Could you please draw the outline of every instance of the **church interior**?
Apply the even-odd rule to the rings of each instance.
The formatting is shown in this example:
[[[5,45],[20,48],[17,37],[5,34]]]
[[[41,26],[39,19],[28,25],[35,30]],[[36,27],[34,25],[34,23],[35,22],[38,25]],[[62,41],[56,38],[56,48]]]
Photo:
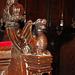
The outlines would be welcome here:
[[[75,0],[0,0],[0,46],[0,75],[75,75]],[[41,27],[45,25],[46,27],[47,28],[43,30],[43,34],[40,28]],[[49,51],[49,52],[42,56],[43,52],[44,49]],[[2,42],[3,43],[6,42],[5,45],[2,46]],[[28,29],[28,27],[31,27],[33,26],[32,30],[31,28]],[[43,41],[43,44],[41,41],[40,43],[42,37]],[[47,43],[47,48],[46,45],[46,41]],[[6,45],[8,46],[10,47],[6,47]],[[27,53],[31,53],[30,55]],[[41,25],[40,27],[38,26]],[[41,65],[38,64],[40,63]],[[41,39],[40,37],[41,35]],[[46,39],[45,37],[46,35]],[[8,44],[9,42],[9,46]],[[12,42],[12,46],[11,44]],[[21,13],[18,13],[19,12]],[[28,39],[30,40],[27,40]],[[26,54],[23,54],[24,53]],[[8,64],[9,63],[11,64]]]

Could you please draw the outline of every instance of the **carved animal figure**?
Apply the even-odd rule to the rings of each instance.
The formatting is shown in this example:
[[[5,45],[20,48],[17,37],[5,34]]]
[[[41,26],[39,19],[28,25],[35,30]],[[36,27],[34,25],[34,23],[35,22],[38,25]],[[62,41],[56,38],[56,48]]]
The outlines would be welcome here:
[[[24,50],[25,54],[26,54],[28,50],[27,51],[27,47],[30,51],[31,49],[31,53],[40,54],[46,49],[47,45],[47,39],[44,33],[43,34],[43,29],[47,28],[45,26],[47,21],[44,19],[39,19],[33,23],[31,20],[28,21],[24,27],[21,32],[20,37],[24,42],[23,41],[21,45],[24,47],[25,51]],[[32,30],[32,26],[35,25],[36,29],[36,38],[33,37]],[[30,47],[30,48],[29,49],[29,47]],[[26,48],[26,49],[25,50],[25,48]]]

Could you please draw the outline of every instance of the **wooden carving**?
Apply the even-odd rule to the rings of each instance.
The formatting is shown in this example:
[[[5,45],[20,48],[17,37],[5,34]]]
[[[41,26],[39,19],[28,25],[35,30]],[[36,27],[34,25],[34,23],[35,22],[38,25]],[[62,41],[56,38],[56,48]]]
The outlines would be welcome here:
[[[22,20],[23,19],[24,21],[25,17],[23,14],[24,14],[24,9],[22,5],[18,3],[18,0],[7,0],[6,7],[4,10],[3,17],[3,22],[7,23],[7,22],[11,21],[15,21]]]
[[[51,67],[52,59],[53,61],[52,56],[50,52],[46,50],[47,44],[47,39],[43,32],[43,29],[45,29],[46,21],[45,19],[38,19],[37,21],[33,22],[30,20],[27,22],[22,30],[19,29],[19,27],[18,23],[12,22],[9,23],[11,24],[6,25],[6,30],[9,36],[9,37],[13,44],[14,48],[14,50],[15,50],[19,53],[21,58],[19,58],[23,61],[19,61],[24,63],[26,63],[21,66],[22,67],[24,67],[21,69],[25,70],[24,74],[21,72],[23,75],[34,75],[32,74],[38,75],[36,74],[43,75],[44,73],[48,73],[46,74],[51,75],[51,71],[54,69]],[[34,38],[34,34],[32,34],[32,26],[34,26],[34,24],[36,28],[36,32],[37,36],[36,34]],[[13,63],[17,60],[11,62],[13,62]],[[14,57],[13,57],[14,59],[16,58]],[[15,68],[14,69],[15,71]]]
[[[19,26],[18,21],[21,20],[25,20],[23,13],[24,9],[23,9],[22,5],[17,2],[19,0],[7,0],[6,10],[5,8],[4,13],[5,16],[3,16],[3,20],[6,24],[5,27],[6,25],[6,29],[10,39],[15,47],[18,51],[23,53],[27,55],[28,54],[37,55],[41,55],[45,54],[45,50],[47,46],[47,39],[44,33],[43,34],[43,29],[47,28],[46,27],[46,25],[47,21],[44,19],[38,19],[34,22],[33,22],[30,20],[27,22],[22,30],[19,29]],[[35,26],[35,31],[37,32],[33,32],[32,29],[33,26]],[[49,52],[48,50],[48,54],[51,54]],[[34,35],[35,33],[36,35]],[[35,38],[33,37],[35,36]]]
[[[24,51],[25,54],[27,54],[27,51],[31,54],[31,53],[35,55],[40,54],[38,55],[43,55],[43,53],[45,50],[47,46],[47,39],[43,32],[43,29],[47,28],[45,26],[47,21],[44,19],[38,19],[37,21],[33,22],[30,20],[28,21],[19,35],[20,35],[20,38],[24,40],[21,45],[23,45],[24,47],[23,51]],[[36,29],[36,38],[32,37],[34,36],[32,33],[32,26],[35,25]],[[27,48],[30,48],[28,49],[32,51],[29,51],[27,49]],[[34,33],[35,33],[35,32],[34,31]],[[27,46],[25,46],[25,45],[26,45]]]
[[[18,25],[19,26],[18,24],[14,22],[10,22],[8,26],[7,24],[6,27],[7,33],[8,33],[11,40],[15,45],[18,49],[16,50],[18,50],[26,55],[28,54],[33,55],[41,55],[45,54],[47,55],[50,54],[49,51],[44,52],[46,51],[45,50],[47,46],[47,39],[44,33],[43,34],[43,29],[47,28],[45,26],[47,21],[44,19],[40,19],[36,20],[35,22],[33,22],[30,20],[26,23],[23,29],[19,31]],[[34,38],[34,35],[32,33],[32,26],[35,25],[36,30],[37,31],[33,33],[36,33],[36,38]],[[47,52],[48,54],[46,54]]]
[[[46,23],[47,23],[46,19],[38,19],[34,22],[31,21],[33,20],[30,20],[26,23],[25,24],[22,30],[21,28],[20,30],[19,25],[18,21],[20,20],[24,20],[26,19],[22,17],[25,17],[21,14],[18,14],[22,11],[20,11],[19,7],[20,8],[20,4],[19,6],[18,4],[19,8],[18,8],[15,6],[17,6],[17,4],[15,4],[15,3],[10,6],[11,9],[15,7],[15,8],[15,10],[13,10],[7,9],[9,11],[14,11],[12,12],[8,12],[11,14],[9,15],[8,13],[9,17],[11,15],[11,18],[8,17],[10,19],[5,21],[6,22],[6,26],[5,24],[7,34],[10,39],[10,40],[13,44],[13,49],[11,53],[12,53],[12,58],[11,62],[12,61],[10,66],[9,67],[9,73],[8,75],[11,75],[9,74],[13,75],[38,75],[36,74],[40,75],[44,75],[42,74],[47,73],[49,75],[51,75],[51,71],[54,69],[51,67],[51,65],[53,59],[51,54],[47,49],[46,51],[47,43],[47,39],[44,33],[43,34],[43,29],[47,28],[46,27]],[[17,10],[16,12],[19,11],[17,12],[19,13],[15,13],[15,11],[16,9]],[[35,31],[33,27],[33,26],[35,26]],[[6,15],[7,17],[7,13]],[[11,73],[12,71],[12,74]]]

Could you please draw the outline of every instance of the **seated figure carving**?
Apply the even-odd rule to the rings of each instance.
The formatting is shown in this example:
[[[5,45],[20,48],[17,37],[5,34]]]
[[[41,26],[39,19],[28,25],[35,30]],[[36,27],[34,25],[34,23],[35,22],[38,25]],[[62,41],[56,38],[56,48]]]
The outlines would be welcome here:
[[[11,39],[12,42],[16,49],[22,53],[26,54],[25,55],[29,54],[34,55],[48,55],[49,54],[50,56],[50,52],[48,51],[45,52],[45,50],[47,46],[47,39],[44,33],[43,34],[43,29],[47,28],[46,27],[46,23],[47,23],[46,19],[38,19],[34,22],[33,22],[30,20],[26,23],[22,30],[19,28],[19,26],[18,21],[21,20],[25,20],[25,18],[23,14],[24,10],[21,4],[18,3],[17,0],[14,0],[14,4],[11,0],[11,3],[7,2],[8,7],[6,7],[4,14],[8,17],[4,17],[4,22],[5,20],[6,24],[5,26],[10,39]],[[33,32],[36,34],[36,38],[35,39],[33,33],[32,28],[34,25],[35,27],[35,31],[37,32]],[[6,11],[7,8],[7,13]]]
[[[43,29],[47,28],[46,27],[46,23],[47,23],[46,19],[38,19],[34,22],[31,21],[33,20],[30,20],[26,23],[25,24],[23,28],[24,29],[21,29],[18,21],[21,21],[26,19],[24,15],[23,14],[23,10],[22,5],[18,4],[18,2],[17,2],[18,0],[7,0],[6,10],[5,8],[4,12],[3,21],[5,22],[5,26],[7,34],[9,38],[12,43],[13,47],[11,53],[10,51],[11,55],[9,53],[8,56],[8,64],[6,60],[5,63],[7,64],[4,64],[4,61],[3,64],[6,65],[9,64],[9,59],[10,61],[9,57],[10,55],[11,61],[11,62],[9,66],[5,71],[6,72],[5,75],[38,75],[36,74],[40,75],[47,74],[52,75],[51,72],[54,69],[51,66],[52,61],[53,63],[52,59],[53,60],[52,56],[53,57],[50,52],[46,50],[47,44],[47,39],[44,33],[43,34]],[[33,26],[35,26],[35,30],[34,31]],[[3,70],[1,74],[3,74],[4,70]],[[6,59],[6,54],[5,57]],[[6,51],[8,51],[7,49]]]
[[[38,19],[34,22],[33,22],[30,20],[28,21],[19,35],[19,37],[23,40],[24,40],[21,44],[23,47],[23,51],[26,55],[29,51],[29,54],[39,55],[43,55],[45,52],[45,50],[47,46],[47,39],[44,33],[43,34],[43,30],[44,28],[45,30],[47,21],[44,19]],[[32,26],[35,25],[36,29],[36,35],[37,33],[36,38],[32,37],[34,36],[32,33]],[[34,31],[34,33],[35,33],[35,32]]]

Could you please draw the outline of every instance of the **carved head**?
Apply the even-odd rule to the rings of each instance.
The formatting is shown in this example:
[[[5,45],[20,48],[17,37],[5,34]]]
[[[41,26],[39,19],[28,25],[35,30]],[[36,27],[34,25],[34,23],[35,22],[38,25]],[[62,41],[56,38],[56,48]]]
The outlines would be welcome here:
[[[21,20],[22,19],[24,15],[23,16],[24,10],[24,9],[22,5],[17,2],[17,3],[12,4],[10,7],[9,11],[12,17],[13,17],[12,20]]]
[[[37,19],[35,23],[36,27],[39,29],[46,29],[46,25],[47,21],[46,19]]]

